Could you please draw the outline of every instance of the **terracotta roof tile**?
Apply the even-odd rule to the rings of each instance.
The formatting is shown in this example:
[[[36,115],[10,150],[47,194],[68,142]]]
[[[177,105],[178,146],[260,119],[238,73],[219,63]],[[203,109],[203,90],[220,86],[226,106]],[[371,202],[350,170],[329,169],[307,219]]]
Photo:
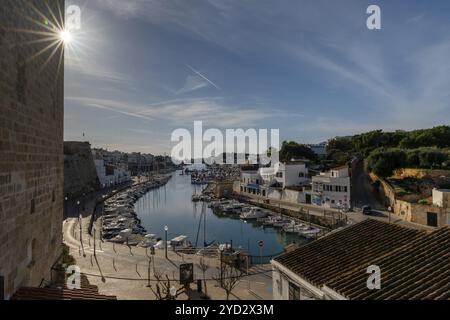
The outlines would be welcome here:
[[[386,255],[374,260],[372,264],[380,266],[381,272],[381,290],[369,290],[366,285],[367,275],[365,271],[366,266],[362,266],[351,274],[346,275],[329,282],[326,286],[351,299],[380,299],[387,300],[450,299],[450,227],[444,227],[430,234],[426,234]]]
[[[117,300],[116,296],[99,295],[98,287],[90,284],[86,276],[81,274],[81,289],[76,289],[74,290],[68,289],[65,283],[56,283],[54,288],[37,288],[25,287],[21,288],[12,296],[12,300]]]
[[[365,221],[332,234],[303,246],[298,249],[280,256],[273,260],[283,265],[311,283],[319,287],[344,275],[349,273],[363,265],[368,266],[376,259],[402,246],[407,244],[424,235],[424,231],[415,230],[400,226],[391,224],[387,224],[376,220],[369,219]]]
[[[318,287],[325,285],[345,297],[358,300],[369,299],[397,300],[420,299],[450,299],[450,227],[444,227],[430,234],[424,231],[415,230],[370,219],[306,245],[292,252],[282,255],[275,260],[314,285]],[[368,290],[367,285],[367,267],[371,265],[378,265],[381,270],[381,290]]]
[[[102,295],[97,292],[90,290],[85,289],[71,290],[66,288],[62,289],[44,288],[34,288],[24,287],[20,289],[13,295],[12,300],[117,300],[117,298],[113,296]]]

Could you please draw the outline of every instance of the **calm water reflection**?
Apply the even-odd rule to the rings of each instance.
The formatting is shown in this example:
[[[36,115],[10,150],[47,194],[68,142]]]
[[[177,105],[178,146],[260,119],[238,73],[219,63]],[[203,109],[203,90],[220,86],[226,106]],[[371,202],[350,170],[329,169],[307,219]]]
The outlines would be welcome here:
[[[170,240],[179,235],[186,235],[193,244],[202,247],[205,243],[224,243],[233,241],[233,246],[249,250],[252,255],[258,256],[260,252],[258,245],[259,240],[264,241],[263,256],[274,255],[280,253],[285,245],[293,242],[300,243],[306,240],[297,236],[287,235],[272,228],[264,228],[256,223],[246,223],[237,218],[216,215],[203,203],[192,203],[191,198],[193,193],[199,193],[204,186],[191,185],[189,176],[176,172],[166,186],[149,192],[136,203],[136,211],[148,233],[154,233],[163,239],[165,224],[169,227],[168,236]]]

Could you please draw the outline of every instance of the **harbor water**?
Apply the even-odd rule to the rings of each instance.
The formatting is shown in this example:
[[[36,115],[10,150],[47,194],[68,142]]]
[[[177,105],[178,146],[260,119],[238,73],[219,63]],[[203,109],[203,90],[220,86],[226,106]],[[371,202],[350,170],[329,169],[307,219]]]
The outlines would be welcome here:
[[[201,247],[205,245],[232,243],[233,247],[248,251],[254,257],[253,261],[267,263],[271,257],[278,255],[287,244],[295,243],[300,244],[308,241],[298,235],[286,234],[280,230],[269,227],[264,227],[255,221],[247,222],[240,220],[238,216],[227,216],[215,213],[202,202],[192,202],[192,195],[200,193],[205,186],[191,185],[190,175],[180,175],[181,171],[172,174],[172,178],[165,186],[150,191],[135,204],[135,209],[142,226],[146,229],[148,233],[153,233],[164,240],[165,234],[164,227],[168,226],[168,240],[181,235],[186,235],[194,246]]]

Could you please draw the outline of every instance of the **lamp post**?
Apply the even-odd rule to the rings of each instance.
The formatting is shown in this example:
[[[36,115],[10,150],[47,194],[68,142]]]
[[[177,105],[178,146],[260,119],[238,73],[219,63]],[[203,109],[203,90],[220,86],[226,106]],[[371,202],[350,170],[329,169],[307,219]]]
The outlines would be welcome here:
[[[219,246],[220,256],[220,281],[222,288],[223,286],[223,254],[225,247],[223,244]]]
[[[66,216],[68,214],[67,210],[68,212],[67,205],[68,197],[67,196],[63,199],[65,200],[64,205],[65,205],[64,212]]]
[[[83,251],[83,256],[86,257],[86,255],[84,251],[84,248],[82,236],[82,217],[79,212],[80,201],[77,201],[77,208],[79,223],[80,239],[81,247]]]
[[[93,230],[94,250],[94,257],[96,257],[96,229],[94,226]]]
[[[169,230],[168,226],[166,226],[164,227],[165,233],[165,257],[167,260],[168,256],[168,242],[167,244],[168,238],[167,240],[168,236],[168,230]]]

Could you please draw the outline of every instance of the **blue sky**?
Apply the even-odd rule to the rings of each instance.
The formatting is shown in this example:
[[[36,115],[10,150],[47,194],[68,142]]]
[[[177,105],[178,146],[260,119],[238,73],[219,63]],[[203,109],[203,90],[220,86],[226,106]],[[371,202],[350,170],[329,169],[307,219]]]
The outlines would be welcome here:
[[[410,0],[380,1],[343,1],[185,0],[70,0],[67,4],[78,4],[82,9],[82,30],[75,35],[75,43],[66,51],[65,140],[89,140],[94,146],[127,151],[169,153],[173,145],[170,141],[172,130],[179,128],[193,128],[193,120],[203,120],[206,128],[280,128],[281,138],[307,143],[320,142],[336,136],[348,135],[376,129],[415,129],[450,123],[450,34],[450,1],[414,1]],[[366,9],[371,4],[380,5],[382,12],[382,30],[373,31],[366,28]]]

